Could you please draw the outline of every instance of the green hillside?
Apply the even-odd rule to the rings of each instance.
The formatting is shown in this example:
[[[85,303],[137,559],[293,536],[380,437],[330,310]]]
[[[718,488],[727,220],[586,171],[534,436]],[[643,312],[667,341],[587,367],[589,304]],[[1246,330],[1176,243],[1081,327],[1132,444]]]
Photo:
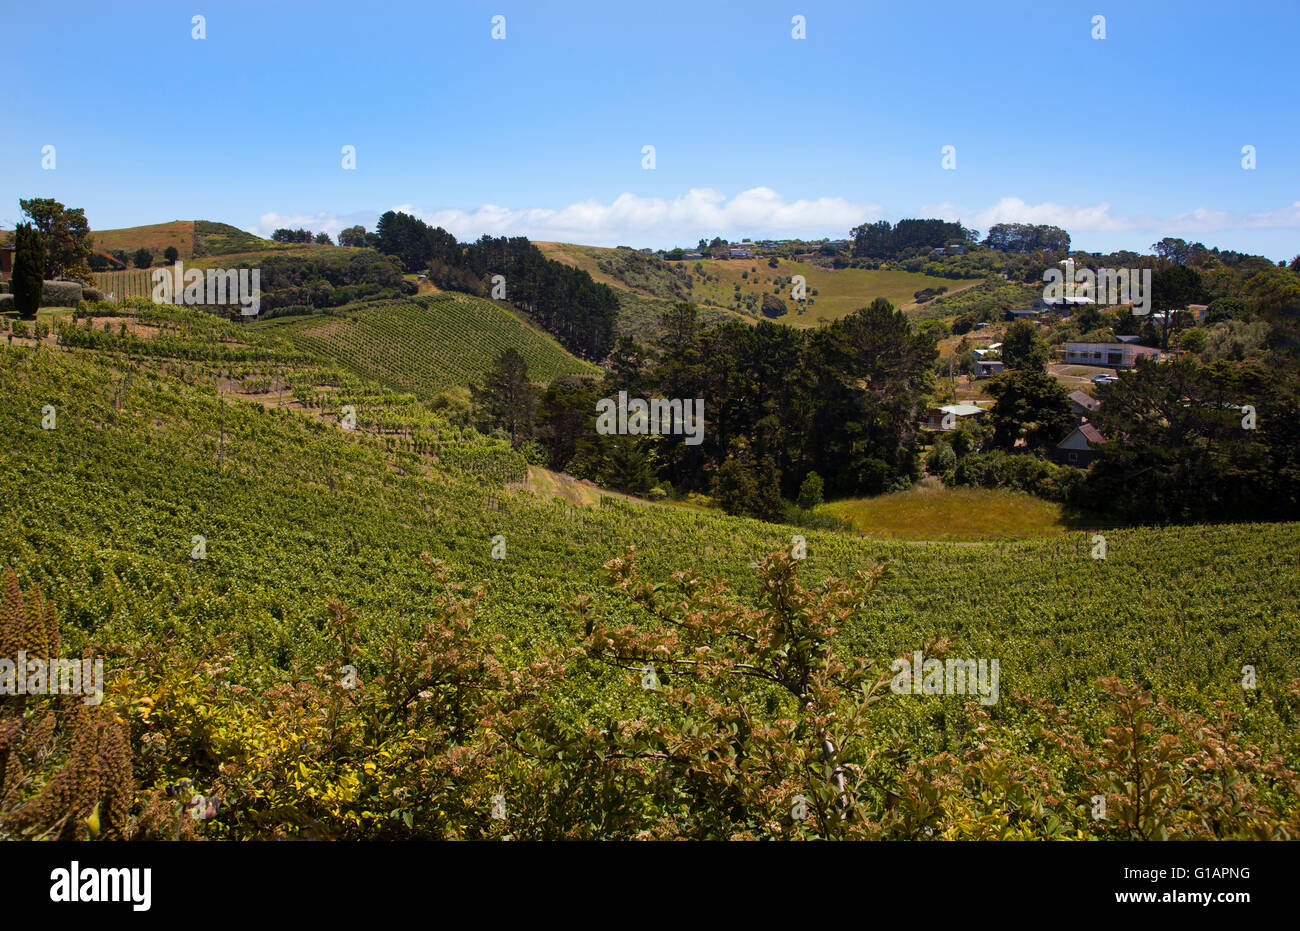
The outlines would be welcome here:
[[[432,337],[459,322],[491,320],[488,303],[461,301],[361,309],[351,318],[292,319],[249,327],[165,314],[138,324],[157,328],[151,345],[95,329],[84,345],[0,348],[0,423],[7,463],[0,476],[0,566],[13,567],[24,590],[38,584],[59,612],[65,654],[105,657],[108,713],[121,720],[131,753],[130,815],[136,836],[281,837],[499,837],[774,836],[772,830],[953,837],[1132,837],[1118,800],[1107,823],[1088,817],[1089,796],[1113,776],[1121,800],[1126,760],[1105,761],[1102,741],[1117,712],[1096,681],[1117,676],[1150,689],[1184,713],[1231,711],[1233,784],[1251,800],[1217,828],[1231,837],[1295,823],[1294,762],[1300,758],[1294,661],[1300,625],[1300,528],[1288,524],[1107,531],[1108,558],[1091,559],[1088,533],[1014,543],[910,545],[807,530],[807,558],[795,567],[804,583],[888,563],[879,591],[849,611],[832,642],[876,671],[942,637],[951,655],[999,658],[1002,701],[987,709],[960,695],[889,696],[862,709],[844,753],[861,783],[853,820],[790,825],[788,794],[818,784],[820,764],[781,769],[770,815],[719,802],[726,783],[708,767],[667,779],[649,736],[639,763],[624,757],[640,728],[668,723],[688,706],[640,685],[642,672],[579,657],[542,661],[548,650],[572,650],[593,621],[651,623],[606,584],[603,564],[633,545],[643,579],[663,583],[661,610],[670,614],[695,583],[668,581],[686,567],[730,580],[738,597],[760,603],[754,560],[791,545],[790,527],[636,503],[581,508],[518,490],[521,468],[474,468],[484,457],[506,463],[510,450],[442,420],[411,398],[368,388],[297,353],[309,343],[338,352],[340,363],[431,389],[472,370],[477,354],[424,371],[406,355],[366,344],[395,336],[381,321],[396,318]],[[213,821],[148,820],[147,807],[182,780],[222,802]],[[1201,830],[1189,812],[1215,791],[1215,773],[1196,772],[1190,791],[1166,797],[1160,823]],[[290,375],[304,392],[336,382],[321,406],[279,407],[271,380]],[[749,728],[777,722],[799,709],[756,682]],[[703,718],[705,759],[739,739],[729,718]],[[56,742],[51,756],[32,755],[24,797],[36,792],[65,750]],[[1094,759],[1042,736],[1069,727],[1102,755]],[[487,722],[476,705],[499,673],[507,683]],[[1181,734],[1173,710],[1150,708],[1154,728]],[[339,430],[338,403],[357,404],[359,430]],[[439,578],[487,587],[472,605]],[[497,794],[510,802],[508,824],[488,815]],[[337,671],[355,668],[362,687],[340,690]],[[1267,763],[1251,769],[1235,749],[1242,742]],[[767,786],[765,770],[744,768],[746,785]],[[1243,663],[1257,671],[1258,689],[1241,689]],[[106,813],[100,830],[119,830]]]
[[[395,389],[427,397],[442,390],[479,380],[504,348],[516,348],[528,362],[530,378],[545,382],[561,374],[596,374],[597,368],[570,355],[553,338],[498,303],[466,295],[447,293],[345,308],[334,314],[279,318],[255,323],[252,331],[284,338],[301,349],[331,360],[358,377]]]

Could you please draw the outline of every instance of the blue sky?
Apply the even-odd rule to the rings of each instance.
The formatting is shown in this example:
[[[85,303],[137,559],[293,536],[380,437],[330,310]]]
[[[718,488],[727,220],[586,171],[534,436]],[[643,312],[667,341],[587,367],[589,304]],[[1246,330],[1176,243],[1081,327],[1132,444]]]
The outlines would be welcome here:
[[[18,3],[0,10],[7,62],[0,142],[0,227],[19,221],[18,197],[49,196],[86,209],[93,230],[191,218],[218,220],[264,234],[283,224],[336,231],[392,208],[407,209],[468,239],[486,231],[609,245],[666,246],[708,237],[848,236],[849,226],[868,220],[941,215],[982,229],[1001,220],[1064,225],[1080,249],[1143,249],[1163,234],[1288,259],[1300,251],[1300,145],[1294,51],[1300,4],[1041,0],[1033,2],[704,2],[276,3],[194,1],[186,4]],[[341,168],[343,145],[356,146],[356,170]],[[491,38],[493,15],[505,16],[506,39]],[[192,39],[194,14],[206,17],[206,39]],[[806,17],[806,39],[792,39],[794,15]],[[1256,147],[1256,169],[1242,169],[1244,145]],[[55,146],[55,169],[40,167],[45,145]],[[644,145],[655,145],[655,169],[642,168]],[[956,169],[943,169],[941,149],[956,149]],[[1096,14],[1105,16],[1105,40],[1092,39]]]

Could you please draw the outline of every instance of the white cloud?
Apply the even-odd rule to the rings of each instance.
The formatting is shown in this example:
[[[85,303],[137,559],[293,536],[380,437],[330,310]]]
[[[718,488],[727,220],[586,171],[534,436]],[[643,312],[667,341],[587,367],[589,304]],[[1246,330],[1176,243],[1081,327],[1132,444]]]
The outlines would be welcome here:
[[[257,223],[246,231],[268,239],[276,229],[308,229],[314,233],[327,232],[336,240],[338,232],[343,229],[359,223],[372,230],[378,214],[373,212],[363,212],[341,216],[332,213],[322,212],[312,215],[300,214],[282,214],[274,212],[269,212],[260,215]]]
[[[1251,229],[1300,229],[1300,201],[1286,207],[1255,213],[1237,212],[1200,207],[1169,217],[1143,216],[1117,216],[1111,213],[1111,205],[1106,202],[1091,206],[1065,205],[1049,202],[1030,204],[1017,197],[1004,197],[988,208],[974,209],[947,201],[922,207],[920,215],[961,221],[965,224],[985,231],[993,224],[1014,222],[1055,225],[1072,232],[1156,231],[1162,235],[1188,236],[1228,230]]]
[[[880,205],[833,197],[788,201],[770,187],[755,187],[730,197],[712,188],[695,188],[675,198],[646,197],[625,192],[607,204],[593,199],[558,207],[511,207],[489,204],[468,210],[457,208],[423,209],[408,203],[392,207],[442,227],[466,242],[482,235],[523,235],[535,240],[571,241],[599,245],[667,246],[692,244],[701,237],[722,236],[726,238],[847,237],[851,226],[888,217],[917,216],[958,220],[983,232],[995,223],[1016,222],[1057,225],[1072,233],[1152,231],[1162,235],[1197,236],[1218,231],[1252,229],[1300,229],[1300,201],[1278,209],[1249,213],[1200,207],[1168,217],[1115,215],[1107,201],[1091,205],[1028,202],[1018,197],[1005,197],[980,209],[945,201],[890,215]],[[250,231],[268,237],[277,227],[305,228],[337,235],[341,229],[359,223],[373,230],[379,211],[339,215],[323,212],[312,215],[264,213]]]
[[[981,209],[973,209],[946,202],[922,206],[920,215],[953,221],[960,220],[966,225],[984,230],[997,223],[1027,223],[1059,226],[1069,231],[1108,231],[1130,229],[1135,225],[1130,219],[1111,216],[1109,203],[1104,202],[1093,206],[1065,205],[1049,202],[1030,204],[1017,197],[1003,197],[994,205]]]
[[[464,240],[484,235],[522,235],[541,240],[570,240],[596,244],[641,244],[649,240],[661,243],[690,244],[702,236],[820,236],[830,234],[846,236],[852,226],[884,215],[881,206],[831,197],[788,201],[771,188],[759,187],[741,192],[728,200],[724,194],[711,188],[694,188],[684,195],[670,199],[623,193],[608,204],[591,199],[559,208],[510,208],[489,204],[471,211],[452,209],[425,211],[408,204],[396,208],[442,227]]]
[[[426,210],[408,203],[392,207],[447,230],[465,242],[483,235],[523,235],[535,240],[561,240],[603,245],[692,245],[698,238],[719,235],[729,238],[751,237],[848,236],[850,227],[885,216],[880,205],[859,203],[836,197],[788,201],[769,187],[756,187],[729,198],[710,188],[695,188],[676,198],[646,197],[625,192],[608,204],[592,199],[557,208],[515,208],[489,204],[469,210],[450,208]],[[355,214],[342,217],[323,212],[313,215],[267,212],[250,231],[267,237],[277,228],[305,228],[337,235],[338,231],[359,221],[372,230],[379,213]]]
[[[1300,228],[1300,200],[1288,206],[1259,213],[1248,214],[1244,219],[1243,226],[1254,228],[1276,228],[1295,229]]]

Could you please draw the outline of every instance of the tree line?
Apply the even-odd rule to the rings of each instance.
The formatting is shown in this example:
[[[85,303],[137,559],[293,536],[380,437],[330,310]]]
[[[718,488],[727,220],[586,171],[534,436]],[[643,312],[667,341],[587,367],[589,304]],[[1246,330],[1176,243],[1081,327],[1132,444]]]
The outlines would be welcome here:
[[[886,220],[863,224],[851,229],[853,257],[891,260],[908,257],[950,244],[975,242],[978,237],[977,231],[965,227],[959,222],[949,222],[937,219],[903,219],[895,225]]]
[[[711,494],[728,513],[778,520],[800,499],[805,506],[819,503],[822,495],[848,496],[904,489],[919,476],[920,418],[933,383],[934,340],[913,329],[903,314],[881,298],[869,306],[820,330],[804,331],[761,320],[754,326],[737,321],[706,329],[699,324],[697,307],[681,301],[663,316],[664,335],[648,346],[624,336],[611,353],[603,379],[559,378],[542,390],[530,387],[522,360],[504,358],[474,394],[482,427],[508,427],[514,441],[539,443],[548,465],[629,493]],[[703,439],[690,445],[669,426],[661,435],[597,433],[596,404],[603,398],[617,398],[624,391],[629,398],[704,399]]]

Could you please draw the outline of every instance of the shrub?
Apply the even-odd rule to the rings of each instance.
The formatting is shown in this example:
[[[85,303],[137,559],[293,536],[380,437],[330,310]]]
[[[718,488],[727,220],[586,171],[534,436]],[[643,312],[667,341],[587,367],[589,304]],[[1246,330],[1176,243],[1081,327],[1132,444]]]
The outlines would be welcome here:
[[[67,281],[44,281],[41,300],[42,306],[76,307],[83,298],[83,287],[79,282]]]
[[[765,293],[762,297],[761,310],[764,315],[770,318],[778,317],[786,314],[788,309],[784,301],[772,295]],[[777,292],[781,291],[778,285]]]
[[[967,486],[993,489],[1006,488],[1023,492],[1054,501],[1067,501],[1082,480],[1083,472],[1070,466],[1060,466],[1030,453],[1009,453],[999,450],[969,455],[960,459],[952,470],[944,475],[944,483],[953,486]]]
[[[812,510],[823,503],[823,492],[824,484],[822,478],[816,471],[810,471],[802,482],[797,499],[797,507],[806,510]]]
[[[926,459],[926,468],[929,473],[936,475],[944,475],[954,469],[957,463],[957,456],[950,444],[942,440],[936,442],[929,452]]]

